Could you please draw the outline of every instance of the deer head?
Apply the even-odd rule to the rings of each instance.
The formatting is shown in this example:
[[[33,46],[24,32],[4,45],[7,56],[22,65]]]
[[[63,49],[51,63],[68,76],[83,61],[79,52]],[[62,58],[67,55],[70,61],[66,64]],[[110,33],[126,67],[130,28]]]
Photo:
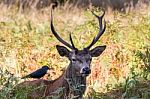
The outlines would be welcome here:
[[[104,32],[106,28],[106,24],[104,20],[104,25],[102,24],[103,22],[102,20],[105,13],[105,12],[100,16],[96,15],[93,11],[92,14],[98,19],[99,23],[99,31],[97,35],[98,36],[95,36],[90,44],[86,47],[81,50],[78,50],[75,46],[72,39],[71,34],[70,35],[70,40],[71,44],[67,43],[66,41],[61,38],[55,30],[53,23],[53,19],[52,12],[51,13],[51,25],[50,23],[51,30],[53,34],[61,43],[65,45],[65,46],[56,45],[56,47],[60,56],[64,56],[68,58],[70,61],[70,65],[72,69],[77,73],[75,74],[81,76],[85,77],[88,76],[91,72],[90,66],[92,59],[92,57],[97,57],[105,50],[106,46],[107,45],[99,46],[98,46],[92,49],[90,49],[99,39]],[[67,46],[68,48],[64,47]],[[67,49],[70,48],[71,50]]]

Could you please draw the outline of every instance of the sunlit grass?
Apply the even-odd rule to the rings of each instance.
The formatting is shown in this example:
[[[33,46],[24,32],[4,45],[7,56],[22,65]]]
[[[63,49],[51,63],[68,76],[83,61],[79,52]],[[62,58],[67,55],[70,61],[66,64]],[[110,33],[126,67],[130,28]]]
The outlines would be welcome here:
[[[85,98],[88,97],[96,99],[98,97],[106,98],[115,97],[139,97],[137,91],[136,93],[137,86],[141,84],[141,90],[142,98],[148,99],[150,95],[148,92],[150,88],[146,86],[144,90],[142,83],[149,85],[150,77],[150,49],[150,16],[147,12],[150,10],[146,10],[145,13],[136,12],[124,14],[118,12],[114,12],[114,21],[109,21],[106,14],[107,26],[106,31],[102,37],[95,46],[98,45],[107,45],[105,52],[99,57],[93,59],[92,66],[92,74],[88,78],[88,86]],[[38,68],[43,65],[47,65],[54,68],[54,73],[44,78],[54,79],[60,76],[63,68],[67,66],[69,61],[65,58],[59,56],[56,50],[55,45],[60,44],[54,37],[50,31],[49,23],[50,17],[50,8],[47,8],[41,11],[29,12],[26,14],[17,13],[16,9],[9,9],[5,8],[6,13],[2,11],[0,15],[0,30],[0,78],[0,89],[3,89],[0,95],[0,98],[6,98],[6,95],[11,96],[9,93],[17,83],[22,82],[21,77]],[[54,11],[54,22],[56,29],[60,34],[63,38],[69,42],[69,33],[71,32],[76,46],[81,49],[89,44],[98,31],[98,23],[96,18],[91,14],[90,10],[75,9],[69,10],[59,8]],[[121,89],[119,95],[111,91],[117,89]],[[24,93],[20,93],[21,96]]]

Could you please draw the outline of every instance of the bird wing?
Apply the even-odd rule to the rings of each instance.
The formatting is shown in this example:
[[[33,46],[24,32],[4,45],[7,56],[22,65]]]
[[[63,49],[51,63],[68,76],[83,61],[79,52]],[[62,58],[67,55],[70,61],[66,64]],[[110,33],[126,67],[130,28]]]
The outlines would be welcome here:
[[[40,78],[44,76],[46,74],[47,70],[41,68],[33,72],[26,76],[22,77],[22,79],[27,78]]]

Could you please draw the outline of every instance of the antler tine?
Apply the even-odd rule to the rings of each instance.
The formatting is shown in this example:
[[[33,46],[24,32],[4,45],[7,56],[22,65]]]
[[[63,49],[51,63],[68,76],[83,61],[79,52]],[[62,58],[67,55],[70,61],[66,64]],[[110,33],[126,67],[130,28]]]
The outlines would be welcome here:
[[[51,12],[51,25],[50,23],[51,30],[54,36],[62,43],[68,47],[72,49],[74,49],[74,47],[72,46],[60,37],[57,32],[56,32],[54,27],[53,22],[52,9]]]
[[[105,14],[105,11],[103,11],[103,14],[100,16],[97,15],[93,11],[91,11],[93,15],[98,18],[99,21],[100,31],[102,29],[102,20]],[[100,20],[101,20],[101,21]],[[101,22],[101,23],[100,23]]]
[[[104,13],[100,16],[96,15],[93,11],[92,14],[98,18],[99,22],[99,28],[100,26],[99,32],[96,37],[94,37],[90,45],[86,47],[86,49],[90,49],[98,40],[104,32],[106,28],[106,23],[104,19],[104,29],[103,26],[102,21],[104,14],[105,16],[105,11],[102,12]]]
[[[74,45],[71,34],[71,32],[69,36],[70,36],[70,39],[73,49],[77,50],[77,49]]]

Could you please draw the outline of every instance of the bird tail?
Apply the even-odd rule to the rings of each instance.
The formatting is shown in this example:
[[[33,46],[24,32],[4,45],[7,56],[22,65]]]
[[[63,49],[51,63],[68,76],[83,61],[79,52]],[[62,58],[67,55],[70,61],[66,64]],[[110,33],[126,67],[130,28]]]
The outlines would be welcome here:
[[[21,79],[29,78],[30,76],[31,75],[28,75],[21,77]]]

